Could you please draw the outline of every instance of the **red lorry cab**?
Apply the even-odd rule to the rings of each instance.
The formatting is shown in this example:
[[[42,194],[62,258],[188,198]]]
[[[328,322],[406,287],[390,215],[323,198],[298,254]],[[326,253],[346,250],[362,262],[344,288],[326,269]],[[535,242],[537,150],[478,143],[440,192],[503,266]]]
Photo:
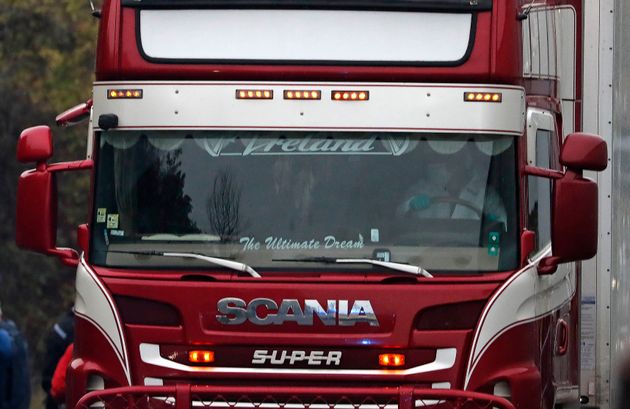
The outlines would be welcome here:
[[[68,405],[82,408],[99,403],[108,407],[351,408],[549,408],[577,403],[579,396],[578,330],[579,262],[595,255],[597,239],[597,187],[581,173],[606,168],[606,146],[599,137],[580,133],[582,8],[580,1],[452,0],[227,1],[105,0],[102,9],[92,101],[75,112],[92,112],[86,161],[48,166],[48,128],[23,132],[19,155],[39,165],[21,176],[18,203],[18,245],[57,256],[77,266],[76,341],[68,379]],[[81,254],[54,245],[55,172],[87,168],[92,172],[91,219],[79,231]]]

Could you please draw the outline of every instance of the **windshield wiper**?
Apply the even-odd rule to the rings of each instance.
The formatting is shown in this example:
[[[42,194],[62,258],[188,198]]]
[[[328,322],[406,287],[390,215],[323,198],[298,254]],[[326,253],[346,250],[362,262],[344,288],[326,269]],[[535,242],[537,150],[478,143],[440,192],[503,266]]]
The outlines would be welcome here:
[[[282,261],[305,262],[315,262],[331,264],[371,264],[406,273],[431,278],[434,276],[420,266],[415,266],[407,264],[370,259],[350,259],[327,257],[305,257],[307,258],[287,259],[272,259],[272,261]]]
[[[159,251],[144,251],[140,250],[133,251],[109,250],[109,252],[115,253],[132,254],[152,256],[177,257],[190,258],[201,260],[223,267],[234,270],[247,273],[256,278],[261,278],[261,275],[250,266],[246,264],[239,262],[216,257],[211,257],[196,253],[163,252]]]

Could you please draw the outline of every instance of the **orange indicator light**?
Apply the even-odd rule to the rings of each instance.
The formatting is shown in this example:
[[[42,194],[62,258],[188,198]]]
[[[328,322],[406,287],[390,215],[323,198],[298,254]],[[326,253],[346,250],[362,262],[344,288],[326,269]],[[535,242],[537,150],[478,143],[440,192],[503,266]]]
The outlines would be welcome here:
[[[402,354],[379,354],[379,365],[384,366],[395,367],[399,367],[405,365],[405,356]]]
[[[190,362],[195,363],[210,363],[214,362],[214,352],[205,350],[194,350],[188,352],[188,357]]]
[[[141,99],[143,96],[143,91],[140,89],[107,89],[107,99]]]
[[[260,90],[262,89],[255,90],[238,89],[236,92],[236,99],[273,99],[273,90]]]
[[[498,103],[502,102],[502,93],[485,93],[465,92],[464,95],[464,100],[468,102],[493,102]]]
[[[321,91],[317,90],[284,90],[284,98],[285,100],[289,99],[294,100],[321,100]]]
[[[349,91],[332,91],[331,96],[332,100],[343,101],[364,101],[369,100],[369,91],[353,91],[347,90]]]

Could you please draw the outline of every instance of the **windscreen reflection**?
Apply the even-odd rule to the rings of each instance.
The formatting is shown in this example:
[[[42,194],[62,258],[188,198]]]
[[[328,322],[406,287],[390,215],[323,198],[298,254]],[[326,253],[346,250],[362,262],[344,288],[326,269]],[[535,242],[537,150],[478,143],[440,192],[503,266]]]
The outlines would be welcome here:
[[[316,263],[302,264],[298,259],[318,257],[366,258],[418,265],[431,271],[460,272],[498,271],[516,268],[517,261],[517,218],[515,149],[513,138],[508,136],[389,133],[234,131],[157,131],[135,132],[110,131],[101,133],[98,158],[91,258],[95,264],[121,267],[214,268],[193,259],[156,257],[121,253],[146,250],[192,252],[239,261],[260,269],[321,270],[331,267]],[[335,271],[374,268],[366,265],[336,266]]]

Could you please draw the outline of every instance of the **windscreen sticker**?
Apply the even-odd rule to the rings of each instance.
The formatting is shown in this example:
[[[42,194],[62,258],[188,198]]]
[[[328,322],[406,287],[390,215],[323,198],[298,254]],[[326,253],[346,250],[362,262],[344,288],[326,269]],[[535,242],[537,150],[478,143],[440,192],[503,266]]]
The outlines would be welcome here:
[[[107,215],[106,228],[109,229],[118,229],[119,225],[119,215],[117,214],[109,214]]]
[[[375,249],[373,253],[373,257],[374,259],[386,262],[390,262],[391,260],[391,253],[389,250],[385,249]]]
[[[242,138],[238,137],[213,139],[207,138],[196,138],[195,141],[212,157],[226,156],[299,155],[372,155],[399,156],[413,151],[417,145],[417,141],[413,141],[408,137],[399,137],[393,138],[388,136],[380,137],[374,136],[365,139],[357,138],[330,138],[312,137],[308,135],[300,138],[289,138],[282,136],[275,138]]]
[[[112,229],[114,230],[110,230],[110,234],[113,236],[120,237],[124,237],[125,232],[123,231],[125,230],[116,230]]]
[[[329,249],[361,249],[365,247],[363,235],[359,234],[357,239],[351,240],[341,240],[332,235],[327,235],[321,239],[299,240],[290,239],[278,236],[269,236],[261,241],[253,236],[249,236],[241,237],[239,241],[243,246],[243,251],[255,251],[263,249],[270,250],[306,250]]]
[[[104,223],[106,222],[107,210],[106,208],[98,208],[97,211],[96,219],[96,223]]]
[[[378,243],[380,238],[379,236],[380,236],[379,230],[375,228],[374,228],[370,230],[371,236],[371,241],[375,243]]]
[[[498,232],[490,232],[488,236],[488,255],[491,256],[497,256],[499,255],[500,243],[500,233]]]

